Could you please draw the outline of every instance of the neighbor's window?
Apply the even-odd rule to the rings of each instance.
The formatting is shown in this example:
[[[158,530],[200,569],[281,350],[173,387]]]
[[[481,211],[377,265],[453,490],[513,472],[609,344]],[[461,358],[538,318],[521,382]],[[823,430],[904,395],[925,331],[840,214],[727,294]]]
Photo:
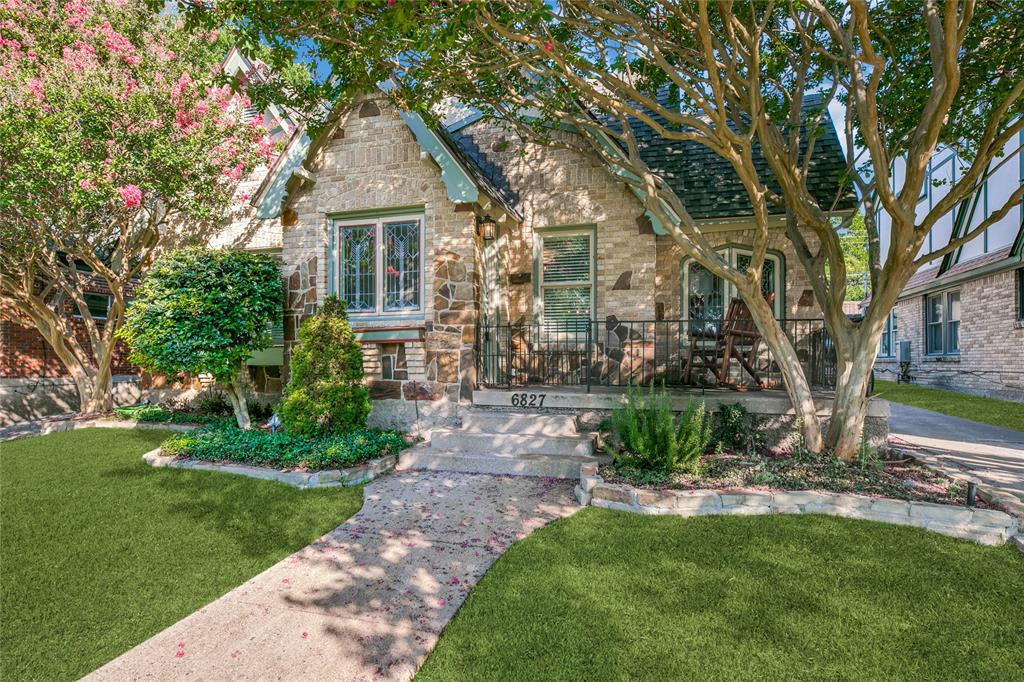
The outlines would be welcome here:
[[[95,320],[106,320],[111,303],[111,296],[107,294],[91,293],[85,293],[83,296],[90,315]],[[73,317],[81,317],[76,306],[74,307]]]
[[[593,262],[593,231],[579,231],[554,233],[541,236],[539,283],[541,317],[545,325],[562,329],[576,328],[591,321],[594,313],[593,288],[594,271]]]
[[[878,356],[885,357],[893,357],[895,354],[895,333],[897,329],[895,311],[890,311],[883,329]]]
[[[1024,267],[1016,271],[1017,291],[1017,319],[1024,322]]]
[[[338,238],[338,296],[347,303],[349,312],[353,314],[402,314],[420,310],[422,297],[422,231],[423,221],[421,216],[399,216],[374,219],[337,222]]]
[[[959,327],[961,311],[960,296],[960,291],[951,291],[925,296],[925,352],[930,355],[955,354],[959,353]]]

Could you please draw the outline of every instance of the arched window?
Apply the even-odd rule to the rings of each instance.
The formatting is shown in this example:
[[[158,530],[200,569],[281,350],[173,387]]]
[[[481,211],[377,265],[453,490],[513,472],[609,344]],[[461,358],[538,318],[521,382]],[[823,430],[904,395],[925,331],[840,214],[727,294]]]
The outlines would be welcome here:
[[[691,258],[685,258],[682,264],[682,294],[681,309],[683,319],[692,320],[690,327],[694,330],[712,326],[724,317],[730,300],[737,295],[735,287],[713,274],[702,265]],[[776,318],[782,318],[784,309],[784,294],[785,268],[784,257],[779,252],[768,252],[762,270],[761,289],[764,296],[774,293],[773,307]],[[744,269],[750,264],[751,252],[748,248],[728,246],[717,250],[735,268]]]

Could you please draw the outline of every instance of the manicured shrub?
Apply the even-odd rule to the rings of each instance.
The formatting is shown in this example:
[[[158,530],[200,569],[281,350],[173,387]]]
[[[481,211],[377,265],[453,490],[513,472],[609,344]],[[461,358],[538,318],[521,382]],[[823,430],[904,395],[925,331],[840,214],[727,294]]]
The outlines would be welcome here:
[[[206,461],[228,461],[275,467],[296,467],[312,469],[322,469],[352,466],[380,456],[397,453],[407,446],[399,433],[362,429],[352,430],[345,434],[310,438],[283,433],[272,433],[256,430],[242,430],[230,425],[212,425],[206,428],[173,436],[161,446],[164,453],[183,456]]]
[[[718,450],[729,450],[735,452],[744,452],[760,449],[763,445],[763,435],[758,428],[757,419],[740,403],[724,403],[719,405],[715,414],[714,425],[714,441]]]
[[[286,431],[292,435],[313,436],[344,433],[364,427],[370,410],[368,389],[361,384],[363,376],[362,355],[360,346],[355,340],[343,303],[337,297],[329,296],[316,314],[304,321],[299,332],[300,343],[293,351],[290,364],[290,379],[279,407],[279,414]]]
[[[627,394],[625,404],[613,411],[612,420],[613,437],[618,449],[615,466],[634,469],[654,477],[665,477],[675,471],[696,471],[710,440],[710,424],[702,401],[688,403],[687,409],[677,421],[673,411],[671,397],[663,390],[657,392],[653,386],[647,396],[631,387]]]
[[[167,375],[209,373],[222,386],[231,403],[240,429],[251,425],[244,390],[248,372],[244,362],[253,354],[272,345],[268,327],[282,314],[282,290],[277,262],[270,255],[241,251],[189,248],[169,253],[155,262],[137,291],[118,336],[126,342],[131,350],[129,358],[133,363],[157,373]]]

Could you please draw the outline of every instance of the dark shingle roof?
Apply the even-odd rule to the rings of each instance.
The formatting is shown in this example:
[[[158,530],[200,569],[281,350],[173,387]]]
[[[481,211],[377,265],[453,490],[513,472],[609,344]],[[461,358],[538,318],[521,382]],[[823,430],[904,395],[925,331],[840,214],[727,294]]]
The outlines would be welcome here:
[[[906,284],[903,291],[907,291],[931,284],[939,285],[958,276],[983,267],[1004,260],[1012,255],[1012,246],[1007,246],[991,252],[974,257],[956,264],[941,274],[938,266],[916,272]]]
[[[633,125],[644,161],[672,187],[693,217],[699,219],[716,219],[749,216],[753,211],[745,189],[729,162],[699,142],[667,140],[647,125],[636,120]],[[821,126],[822,132],[816,141],[808,181],[810,193],[824,210],[850,210],[857,204],[851,181],[846,176],[846,159],[827,109]],[[754,147],[754,161],[761,177],[770,178],[767,184],[775,192],[780,191],[758,146]],[[819,96],[810,95],[805,99],[804,112],[816,111],[822,104]],[[784,213],[783,207],[769,206],[770,213]],[[806,150],[806,133],[802,142]],[[657,121],[667,126],[665,119]]]
[[[517,193],[513,191],[508,180],[500,166],[493,163],[470,136],[461,132],[450,132],[442,126],[438,128],[438,134],[459,162],[472,177],[477,186],[502,205],[504,209],[518,220],[522,220],[522,215],[519,209],[519,198]]]
[[[691,215],[697,219],[718,219],[748,216],[752,214],[751,205],[741,181],[727,161],[700,143],[665,139],[645,124],[634,120],[633,124],[644,160],[656,172],[663,177],[683,201]],[[846,176],[846,161],[831,119],[826,110],[821,134],[816,142],[809,180],[810,192],[824,210],[850,210],[858,204],[851,183]],[[521,218],[518,194],[513,190],[500,165],[492,162],[469,134],[461,131],[453,132],[441,127],[438,133],[482,189],[504,205],[509,212]],[[755,146],[755,162],[762,177],[772,177],[767,162]],[[821,98],[811,95],[805,99],[805,112],[820,107]],[[771,213],[783,213],[783,208],[770,206]],[[779,187],[770,179],[768,187],[777,192]]]

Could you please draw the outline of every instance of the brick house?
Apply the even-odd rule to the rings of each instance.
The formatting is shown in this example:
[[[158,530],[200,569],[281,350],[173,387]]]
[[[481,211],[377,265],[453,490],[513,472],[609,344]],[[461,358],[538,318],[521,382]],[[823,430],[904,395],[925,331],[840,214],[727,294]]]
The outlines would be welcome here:
[[[914,383],[1015,400],[1024,400],[1024,206],[1018,204],[977,238],[916,273],[906,285],[887,323],[876,363],[876,376],[885,379],[907,378]],[[1024,156],[1015,150],[1019,143],[1015,141],[1007,146],[1008,159],[980,188],[934,229],[921,253],[925,254],[944,247],[952,236],[959,235],[1001,208],[1012,192],[1024,183]],[[952,151],[947,150],[935,156],[929,169],[928,188],[920,199],[921,210],[926,210],[940,197],[959,171],[959,161]],[[882,253],[886,252],[889,244],[888,219],[884,214],[879,217]],[[902,169],[898,163],[894,169],[894,181],[899,182]]]
[[[729,286],[689,259],[646,213],[639,200],[605,168],[574,152],[529,144],[470,113],[452,116],[435,129],[415,115],[394,109],[383,94],[362,96],[313,141],[299,131],[250,199],[251,212],[264,217],[231,230],[279,243],[287,291],[283,347],[285,357],[300,323],[326,295],[335,294],[347,302],[351,321],[363,345],[366,378],[374,404],[374,423],[399,427],[424,419],[445,420],[481,386],[545,383],[609,385],[662,379],[682,364],[690,330],[716,325],[734,295]],[[651,165],[667,177],[728,259],[741,266],[749,251],[752,219],[743,189],[726,163],[697,144],[668,143],[650,134],[644,139]],[[763,287],[811,363],[812,339],[823,339],[823,325],[808,282],[784,234],[781,214],[772,230]],[[837,210],[851,210],[855,199],[841,180],[845,162],[834,131],[817,142],[813,190],[827,203],[845,191]]]

